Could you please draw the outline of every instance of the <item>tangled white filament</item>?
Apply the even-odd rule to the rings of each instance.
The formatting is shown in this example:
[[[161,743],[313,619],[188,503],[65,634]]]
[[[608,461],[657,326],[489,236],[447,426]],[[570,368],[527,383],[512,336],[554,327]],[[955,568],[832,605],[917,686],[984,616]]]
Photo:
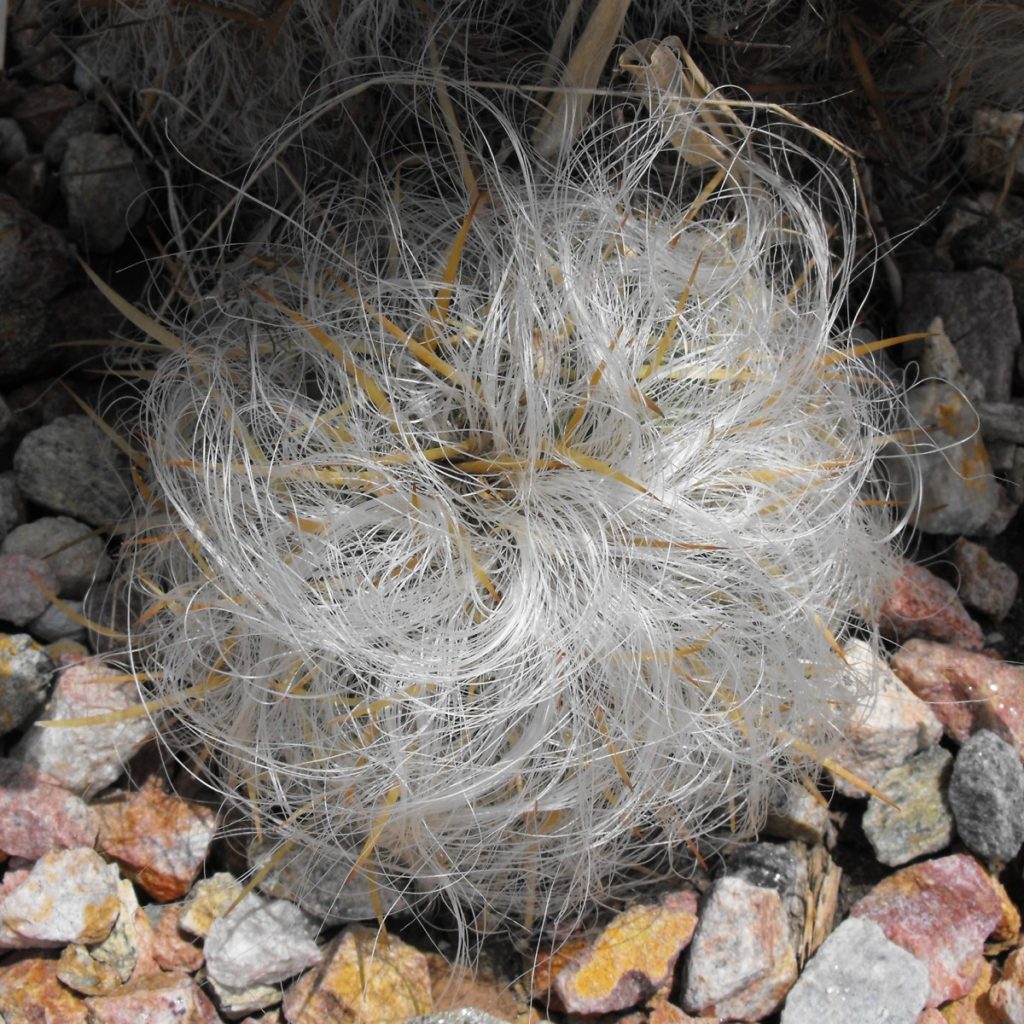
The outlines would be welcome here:
[[[178,327],[182,345],[161,360],[144,398],[153,505],[129,571],[149,606],[134,628],[133,655],[161,706],[173,708],[183,744],[202,754],[226,796],[245,808],[274,842],[350,872],[384,899],[441,899],[472,929],[567,918],[606,898],[630,867],[758,827],[774,785],[806,769],[811,747],[822,757],[865,695],[835,649],[855,620],[871,623],[879,579],[886,571],[885,523],[871,501],[883,423],[879,383],[833,332],[847,268],[817,206],[781,170],[798,154],[777,126],[730,122],[717,98],[695,103],[670,94],[607,102],[588,129],[550,164],[541,161],[492,97],[451,82],[465,132],[458,145],[442,130],[363,188],[310,197],[240,280],[224,281],[204,312]],[[427,124],[451,123],[429,88],[417,104]]]

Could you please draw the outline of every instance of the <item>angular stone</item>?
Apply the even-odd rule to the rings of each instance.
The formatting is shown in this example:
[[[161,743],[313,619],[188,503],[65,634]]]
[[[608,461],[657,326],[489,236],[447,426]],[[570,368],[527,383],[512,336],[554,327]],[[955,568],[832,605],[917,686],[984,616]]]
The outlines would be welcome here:
[[[0,899],[0,948],[15,949],[61,947],[70,943],[88,944],[102,942],[111,931],[120,909],[117,868],[107,864],[91,849],[77,848],[49,853],[38,860],[24,879]]]
[[[691,892],[670,893],[657,904],[638,904],[616,916],[593,942],[558,975],[555,986],[560,1001],[567,1011],[587,1014],[616,1012],[637,1006],[660,989],[670,986],[676,960],[690,942],[697,922],[697,897]]]
[[[27,434],[14,454],[14,467],[19,488],[27,498],[56,513],[62,513],[94,526],[112,526],[122,521],[130,508],[132,485],[128,475],[126,458],[87,416],[80,414],[59,417]]]
[[[52,959],[24,958],[0,967],[0,1019],[10,1024],[87,1024],[87,1009],[84,1001],[62,984],[57,975],[57,961]]]
[[[964,603],[997,621],[1003,619],[1009,612],[1016,598],[1019,583],[1017,575],[1009,565],[992,557],[984,547],[961,537],[953,548],[953,561],[960,574],[960,595]]]
[[[932,1010],[939,1016],[936,1024],[1006,1024],[1004,1018],[995,1010],[990,1002],[989,996],[994,978],[994,972],[990,961],[985,960],[976,982],[968,994],[945,1005],[941,1012]]]
[[[179,926],[182,908],[179,904],[158,905],[150,903],[142,912],[149,925],[149,952],[156,964],[165,971],[181,971],[192,973],[200,969],[204,961],[202,949],[191,941]]]
[[[988,268],[967,272],[912,273],[904,275],[904,300],[899,316],[902,331],[925,330],[936,316],[941,317],[946,332],[954,344],[964,367],[982,382],[987,401],[1005,401],[1009,399],[1015,358],[1021,339],[1011,285],[1004,275]]]
[[[88,1008],[90,1024],[216,1024],[220,1024],[220,1018],[212,1004],[192,978],[180,973],[145,975],[111,994],[87,998],[85,1002]]]
[[[806,966],[787,997],[781,1020],[783,1024],[865,1024],[883,1021],[887,1024],[914,1024],[927,999],[929,980],[926,966],[905,950],[888,939],[880,927],[873,922],[851,918],[845,921],[829,936]]]
[[[23,555],[11,554],[0,554],[0,618],[19,626],[24,626],[44,612],[50,602],[47,592],[54,593],[57,585],[56,577],[49,565],[44,561]]]
[[[697,929],[690,948],[682,1006],[690,1014],[712,1015],[728,1019],[760,1019],[776,1009],[796,979],[798,973],[795,953],[790,941],[786,914],[778,891],[754,886],[738,877],[725,877],[716,882],[704,900]]]
[[[954,647],[920,640],[910,640],[892,657],[893,670],[913,692],[929,703],[953,740],[963,744],[972,732],[980,728],[989,729],[1012,746],[1024,758],[1024,668]]]
[[[1024,949],[1016,949],[1007,957],[1000,980],[991,986],[987,994],[987,1000],[995,1012],[1000,1015],[997,1024],[1024,1024]]]
[[[52,680],[54,668],[51,658],[32,637],[26,634],[10,634],[0,633],[0,736],[19,727],[35,714],[44,700]]]
[[[80,616],[84,614],[82,602],[67,599],[63,599],[60,606],[52,604],[39,616],[27,624],[26,628],[33,637],[44,643],[48,644],[63,640],[72,641],[85,641],[87,634],[86,627],[68,613],[73,612]]]
[[[90,527],[66,516],[40,518],[16,528],[4,538],[0,551],[4,554],[20,554],[43,560],[50,566],[56,578],[58,593],[65,597],[82,598],[94,580],[103,580],[110,576],[114,565],[107,554],[105,542]]]
[[[96,838],[99,824],[96,812],[77,796],[60,786],[32,767],[17,761],[0,758],[0,852],[30,860],[36,860],[52,850],[92,846]]]
[[[800,783],[785,781],[774,789],[762,835],[799,841],[812,846],[823,841],[827,833],[829,822],[828,804],[823,797],[814,795]]]
[[[903,763],[914,754],[938,744],[942,736],[942,724],[928,705],[907,688],[878,654],[866,642],[855,640],[847,643],[844,653],[851,672],[864,682],[875,697],[860,716],[849,723],[832,756],[834,762],[874,787],[886,771]],[[853,783],[837,775],[834,779],[835,788],[846,796],[862,799],[868,795]]]
[[[69,229],[91,252],[112,253],[123,244],[131,228],[137,223],[143,212],[146,187],[142,171],[133,152],[118,135],[87,132],[69,138],[60,167],[60,182],[67,209]]]
[[[283,1008],[287,1024],[378,1024],[386,1020],[400,1020],[430,1014],[433,1010],[429,967],[425,955],[394,936],[383,937],[376,929],[353,925],[346,928],[327,950],[324,963],[318,970],[307,972],[285,994]]]
[[[47,303],[56,297],[71,281],[75,263],[73,252],[61,232],[28,211],[12,197],[0,194],[0,307],[11,301],[22,303]],[[8,353],[0,351],[0,378],[17,376],[32,368],[47,353],[36,353],[28,364],[14,365],[8,363]]]
[[[241,897],[244,890],[242,885],[234,876],[227,872],[218,872],[209,878],[201,880],[194,885],[182,908],[178,925],[186,932],[197,937],[206,937],[215,921],[226,913]]]
[[[321,962],[323,954],[314,940],[317,924],[294,904],[283,900],[268,901],[250,893],[225,915],[217,918],[211,925],[204,944],[207,976],[225,1013],[234,1016],[260,1009],[281,1001],[280,983]]]
[[[509,1021],[529,1018],[533,1012],[529,1002],[529,995],[520,985],[501,980],[487,964],[478,964],[470,968],[454,965],[438,953],[426,953],[430,973],[433,1008],[437,1014],[460,1012],[464,1008],[469,1007],[485,1016],[492,1015],[500,1020]]]
[[[154,735],[153,723],[143,711],[134,682],[124,680],[123,675],[103,663],[87,661],[68,665],[60,671],[57,687],[43,714],[43,719],[53,721],[98,718],[100,723],[61,727],[38,727],[27,733],[14,749],[11,756],[42,771],[70,790],[88,799],[119,778],[129,758]],[[110,722],[98,717],[125,714],[124,720]]]
[[[851,917],[874,920],[890,940],[910,952],[927,966],[929,977],[928,1006],[935,1006],[968,994],[982,969],[984,942],[997,928],[1003,915],[1000,897],[991,879],[973,858],[957,854],[909,866],[886,878],[850,909]]]
[[[918,637],[951,643],[964,649],[979,650],[984,647],[984,635],[979,625],[969,616],[952,587],[924,568],[904,559],[901,575],[895,582],[891,593],[881,608],[880,617],[884,630],[899,642]]]
[[[987,861],[1006,864],[1015,857],[1024,841],[1024,768],[1017,750],[989,730],[980,730],[969,738],[959,751],[953,768],[949,794],[949,801],[960,837],[972,853]]]
[[[881,863],[890,866],[899,866],[924,855],[940,851],[951,843],[953,835],[953,818],[945,796],[953,761],[952,755],[940,746],[911,757],[904,765],[890,770],[878,782],[878,790],[896,806],[888,805],[876,797],[872,797],[863,817],[863,829]]]
[[[154,899],[164,902],[184,896],[188,892],[204,861],[218,825],[217,816],[209,809],[167,793],[157,777],[151,776],[140,789],[119,799],[105,801],[96,808],[100,818],[99,849],[107,856],[118,861],[132,878]]]
[[[118,884],[119,909],[117,919],[109,935],[101,943],[91,946],[72,944],[64,948],[59,961],[58,976],[66,985],[83,995],[99,995],[114,991],[127,983],[135,971],[139,958],[139,939],[136,921],[139,905],[131,882],[122,879]]]

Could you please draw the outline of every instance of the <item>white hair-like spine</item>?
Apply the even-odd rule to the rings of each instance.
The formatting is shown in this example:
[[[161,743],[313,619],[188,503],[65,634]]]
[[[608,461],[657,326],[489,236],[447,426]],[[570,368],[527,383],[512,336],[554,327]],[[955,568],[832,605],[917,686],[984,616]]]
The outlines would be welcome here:
[[[885,388],[834,334],[847,271],[848,202],[837,194],[833,239],[816,200],[785,178],[786,159],[800,157],[783,126],[729,120],[723,100],[642,95],[645,108],[608,98],[580,137],[544,162],[493,94],[447,82],[465,131],[455,146],[431,74],[412,78],[426,144],[395,173],[375,167],[364,190],[310,195],[243,277],[222,282],[202,312],[176,327],[183,344],[160,361],[143,401],[154,507],[129,571],[149,605],[134,630],[132,656],[160,705],[172,707],[183,747],[202,752],[225,796],[243,806],[272,840],[368,879],[374,892],[444,902],[472,930],[574,918],[615,890],[627,869],[677,849],[712,849],[724,834],[748,834],[760,824],[773,787],[824,756],[867,694],[836,649],[855,621],[870,623],[888,561],[875,460],[885,433]]]

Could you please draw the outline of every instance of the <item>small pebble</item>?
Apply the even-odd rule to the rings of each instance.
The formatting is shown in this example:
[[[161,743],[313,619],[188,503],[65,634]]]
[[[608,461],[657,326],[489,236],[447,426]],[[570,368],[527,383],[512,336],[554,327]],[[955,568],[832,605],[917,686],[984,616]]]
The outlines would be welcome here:
[[[62,668],[53,696],[43,713],[43,719],[57,720],[85,718],[127,711],[128,717],[121,721],[68,727],[37,727],[26,734],[13,750],[11,756],[39,769],[73,792],[89,799],[120,777],[129,758],[154,735],[154,725],[142,709],[134,681],[125,681],[115,670],[100,662],[83,662]]]
[[[39,616],[28,623],[26,627],[34,638],[45,644],[49,644],[61,640],[85,641],[87,636],[87,628],[70,615],[65,609],[76,612],[79,616],[83,615],[83,602],[64,598],[60,606],[52,604]]]
[[[34,864],[26,878],[0,899],[0,949],[16,949],[62,947],[70,943],[90,944],[102,942],[109,934],[119,913],[118,871],[115,865],[108,864],[92,849],[77,848],[47,853]]]
[[[61,232],[29,211],[13,197],[0,194],[0,306],[10,302],[24,303],[51,302],[71,283],[75,267],[74,256],[70,246]],[[30,363],[9,361],[21,345],[6,337],[0,349],[0,377],[13,377],[21,374],[40,360],[40,352],[31,353]]]
[[[816,797],[798,782],[784,781],[773,790],[763,831],[764,836],[800,841],[810,846],[823,842],[829,826],[829,814],[828,807],[824,800]]]
[[[898,871],[881,882],[850,909],[851,917],[872,920],[881,927],[888,939],[914,955],[928,968],[929,982],[927,1006],[936,1006],[967,994],[975,983],[982,968],[984,942],[998,927],[1003,916],[1002,901],[994,882],[972,857],[957,854],[912,865]]]
[[[794,950],[790,941],[787,917],[778,891],[752,885],[740,878],[727,876],[718,880],[704,898],[697,928],[688,955],[682,1006],[689,1013],[732,1019],[757,1020],[773,1012],[779,1005],[797,978],[798,969]]]
[[[14,467],[19,488],[25,497],[52,511],[65,514],[95,526],[116,524],[124,518],[130,505],[131,484],[127,473],[125,457],[84,413],[59,417],[26,435],[14,455]]]
[[[877,653],[866,642],[855,640],[847,644],[844,653],[850,671],[868,687],[874,698],[862,714],[847,726],[832,756],[833,761],[874,787],[886,771],[903,763],[913,755],[936,745],[942,738],[942,724],[928,705],[907,688]],[[849,797],[864,798],[868,794],[854,783],[835,775],[834,784],[838,791]]]
[[[15,119],[8,117],[0,117],[0,167],[7,167],[28,156],[28,144],[22,129]]]
[[[929,704],[943,723],[948,735],[962,745],[972,732],[982,728],[989,729],[1014,747],[1024,757],[1024,667],[946,645],[911,639],[892,658],[892,668],[908,687]]]
[[[129,231],[142,216],[146,186],[134,153],[118,135],[83,132],[68,139],[60,169],[60,185],[67,209],[69,227],[89,252],[111,253],[125,242]]]
[[[1002,189],[1007,172],[1012,167],[1014,183],[1024,182],[1024,154],[1019,152],[1016,144],[1024,128],[1024,113],[1017,111],[1006,111],[980,107],[973,112],[972,128],[965,136],[966,147],[964,157],[965,167],[975,181],[996,189]]]
[[[316,923],[295,905],[285,900],[268,901],[250,892],[235,907],[212,923],[204,944],[206,971],[222,1009],[233,1016],[264,1008],[281,1001],[280,983],[321,962],[323,955],[315,941]]]
[[[190,973],[199,969],[204,961],[202,949],[190,941],[180,928],[181,906],[177,904],[160,905],[151,903],[143,909],[151,928],[150,943],[152,956],[158,966],[165,971],[182,970]]]
[[[1016,598],[1019,583],[1017,575],[1009,565],[992,557],[985,548],[961,537],[953,548],[953,561],[960,574],[959,594],[964,603],[998,622],[1008,614]]]
[[[1004,1024],[1024,1024],[1024,949],[1018,949],[1009,954],[1004,965],[1000,980],[994,984],[988,992],[988,1001],[992,1008],[1000,1015]]]
[[[394,935],[383,941],[377,929],[351,924],[326,950],[323,964],[317,970],[307,972],[285,992],[283,1007],[285,1017],[289,1024],[323,1024],[331,1020],[344,1021],[348,1024],[378,1024],[390,1020],[401,1021],[430,1014],[434,1010],[428,962],[423,954]]]
[[[81,102],[81,96],[74,90],[60,83],[54,83],[30,89],[13,108],[12,113],[24,130],[27,140],[33,148],[41,148],[51,133],[59,124],[70,110]]]
[[[89,1024],[215,1024],[220,1024],[220,1018],[213,1005],[191,977],[179,974],[146,975],[108,995],[89,997],[85,1001],[89,1014]]]
[[[17,486],[15,474],[11,471],[0,473],[0,538],[4,537],[13,529],[25,520],[27,513],[24,500]]]
[[[1015,857],[1024,841],[1024,767],[1016,750],[990,730],[981,730],[969,738],[959,751],[953,768],[949,792],[949,800],[959,836],[971,852],[986,861],[1006,864]]]
[[[0,1019],[10,1024],[87,1024],[87,1009],[84,1001],[64,986],[57,977],[57,960],[33,957],[20,959],[0,968]]]
[[[113,563],[107,553],[104,540],[88,526],[67,516],[39,518],[16,528],[10,532],[0,545],[2,554],[20,554],[47,561],[56,576],[60,596],[82,598],[94,581],[108,579],[113,569]]]
[[[244,890],[242,884],[229,872],[218,872],[210,877],[197,882],[192,888],[182,907],[179,925],[186,932],[200,938],[206,937],[215,921],[229,910],[240,898]]]
[[[611,1013],[635,1007],[661,989],[670,985],[677,960],[692,938],[697,922],[697,897],[690,891],[668,894],[659,904],[637,904],[613,918],[596,939],[585,948],[557,977],[555,988],[562,1006],[569,1012],[584,1014]]]
[[[486,1012],[471,1008],[464,1008],[436,1014],[422,1015],[407,1019],[406,1024],[506,1024],[505,1020],[497,1018]]]
[[[952,816],[946,796],[953,757],[946,749],[936,747],[910,758],[904,765],[890,770],[878,781],[878,790],[897,806],[891,806],[876,797],[872,797],[863,817],[863,829],[873,848],[879,862],[888,866],[898,866],[922,856],[942,850],[951,843],[954,829]]]
[[[0,758],[0,852],[29,860],[36,860],[52,850],[79,847],[92,847],[97,836],[99,823],[97,813],[76,795],[57,785],[32,767],[6,758]]]
[[[802,940],[807,917],[807,904],[809,892],[807,849],[797,842],[783,843],[755,842],[741,845],[726,855],[722,875],[739,878],[756,887],[777,890],[788,920],[790,940],[795,950]]]
[[[0,736],[24,725],[37,711],[46,698],[54,674],[54,666],[50,657],[31,636],[24,634],[10,634],[0,633]]]
[[[42,560],[19,554],[0,554],[0,619],[22,627],[42,614],[51,602],[46,592],[54,593],[57,586],[56,576],[49,564]]]
[[[807,964],[787,997],[781,1020],[785,1024],[914,1024],[925,1005],[929,988],[928,970],[922,962],[888,939],[880,927],[872,921],[851,918],[843,922],[826,940]]]
[[[205,859],[218,825],[217,816],[209,809],[167,793],[157,777],[151,777],[140,789],[117,799],[108,799],[97,805],[99,820],[99,849],[108,857],[116,860],[126,869],[126,873],[157,901],[164,902],[184,896],[190,889]]]
[[[68,148],[69,141],[74,137],[85,133],[93,133],[102,131],[106,125],[106,118],[100,105],[93,100],[79,105],[67,113],[60,123],[48,137],[43,147],[43,155],[49,164],[60,165]]]
[[[881,622],[887,633],[900,642],[916,637],[946,642],[967,650],[981,650],[984,645],[984,634],[980,627],[969,615],[952,587],[925,568],[904,559],[901,576],[894,583],[892,591],[882,606],[880,613]]]

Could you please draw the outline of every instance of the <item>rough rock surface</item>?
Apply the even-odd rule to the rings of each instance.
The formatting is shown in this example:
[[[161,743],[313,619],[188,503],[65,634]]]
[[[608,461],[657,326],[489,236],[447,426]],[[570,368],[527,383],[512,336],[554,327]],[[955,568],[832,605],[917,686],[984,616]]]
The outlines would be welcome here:
[[[9,533],[0,546],[2,554],[20,554],[44,560],[55,574],[59,595],[78,599],[84,595],[93,581],[105,579],[112,573],[113,564],[106,552],[106,546],[102,538],[86,525],[66,516],[40,518],[18,527]]]
[[[24,634],[10,634],[0,633],[0,735],[20,727],[36,712],[45,699],[53,676],[54,667],[50,657],[31,636]]]
[[[952,587],[925,568],[904,559],[902,571],[880,611],[881,625],[893,638],[901,642],[916,637],[951,643],[963,649],[980,650],[984,645],[984,635],[979,625],[969,616]]]

